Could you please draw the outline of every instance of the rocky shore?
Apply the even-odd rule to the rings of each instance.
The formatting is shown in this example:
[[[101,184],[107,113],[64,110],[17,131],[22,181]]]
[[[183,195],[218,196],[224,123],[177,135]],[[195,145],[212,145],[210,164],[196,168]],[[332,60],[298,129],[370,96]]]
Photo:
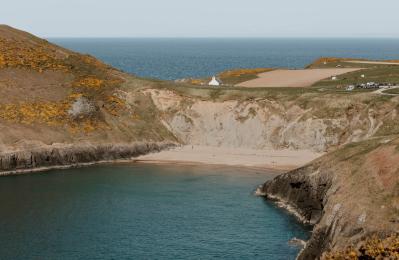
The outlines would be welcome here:
[[[331,186],[332,181],[332,177],[326,174],[316,174],[312,176],[308,172],[313,170],[305,167],[281,175],[263,185],[260,193],[270,200],[274,201],[294,215],[305,224],[315,225],[319,222],[323,214],[324,206],[327,200],[327,196],[326,195]],[[328,241],[325,237],[325,231],[324,229],[312,234],[312,238],[307,242],[305,248],[297,259],[315,259],[321,255],[327,248],[326,244]]]
[[[268,182],[259,188],[258,194],[276,202],[298,217],[303,222],[314,226],[311,237],[297,259],[333,259],[326,256],[337,252],[361,249],[364,244],[371,239],[384,239],[399,233],[398,197],[396,183],[398,168],[397,161],[399,157],[397,150],[399,139],[389,140],[376,140],[357,143],[346,146],[330,154],[326,155],[303,167],[283,174]]]
[[[127,144],[68,144],[48,145],[37,148],[24,150],[10,151],[4,151],[0,153],[0,175],[7,175],[20,174],[47,169],[76,167],[76,166],[121,160],[128,160],[138,156],[167,149],[175,146],[175,143],[165,142],[154,142],[150,143],[140,142]]]

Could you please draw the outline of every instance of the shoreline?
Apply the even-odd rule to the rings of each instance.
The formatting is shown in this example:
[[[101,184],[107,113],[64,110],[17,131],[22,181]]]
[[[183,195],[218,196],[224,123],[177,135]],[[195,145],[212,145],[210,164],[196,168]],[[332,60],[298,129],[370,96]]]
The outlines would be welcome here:
[[[65,169],[82,167],[99,164],[111,163],[132,162],[133,159],[141,155],[170,148],[170,147],[177,145],[173,143],[146,143],[117,144],[85,144],[80,146],[71,144],[56,144],[21,150],[11,150],[0,153],[0,176],[23,175],[38,172],[43,172],[55,169]]]
[[[323,154],[304,150],[292,151],[294,150],[261,150],[237,148],[225,148],[205,146],[179,146],[156,152],[150,152],[142,155],[125,158],[100,160],[88,162],[78,162],[66,164],[39,166],[31,168],[24,168],[0,171],[0,177],[18,175],[37,173],[60,169],[66,169],[87,167],[92,165],[109,164],[135,163],[140,164],[169,165],[181,166],[220,167],[228,167],[268,171],[274,174],[279,174],[296,168],[308,163]]]
[[[158,153],[152,153],[136,157],[134,161],[140,163],[165,164],[192,165],[220,165],[234,167],[241,167],[259,169],[280,171],[281,172],[291,170],[304,165],[323,155],[323,153],[318,153],[307,150],[291,150],[287,149],[281,150],[263,150],[243,148],[230,148],[206,146],[196,146],[186,145],[162,151]]]
[[[186,167],[213,167],[236,168],[240,168],[248,170],[271,171],[269,172],[264,172],[267,174],[281,174],[290,170],[285,169],[277,168],[276,168],[265,166],[256,166],[234,165],[229,165],[217,163],[204,163],[192,161],[188,162],[188,161],[181,162],[183,161],[169,161],[153,160],[155,161],[147,160],[138,160],[137,158],[133,158],[130,162],[138,164],[159,165],[171,166]]]

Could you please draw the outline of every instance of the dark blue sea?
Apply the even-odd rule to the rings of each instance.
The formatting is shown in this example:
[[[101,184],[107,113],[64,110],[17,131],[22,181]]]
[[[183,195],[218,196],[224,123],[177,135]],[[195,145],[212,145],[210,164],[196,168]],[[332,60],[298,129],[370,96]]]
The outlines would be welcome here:
[[[0,186],[0,242],[0,258],[9,260],[44,259],[174,259],[271,259],[275,260],[294,259],[300,249],[287,243],[294,237],[306,240],[309,236],[308,229],[297,222],[295,218],[262,198],[254,196],[253,192],[258,185],[271,178],[274,174],[269,172],[238,168],[218,167],[183,166],[179,167],[135,164],[122,164],[118,165],[103,165],[84,168],[52,171],[21,176],[1,177]]]
[[[170,80],[191,77],[201,77],[210,76],[225,70],[235,68],[279,67],[292,68],[302,68],[318,58],[324,56],[361,58],[376,59],[399,59],[399,39],[233,39],[104,39],[63,39],[57,38],[50,41],[76,51],[93,55],[109,64],[122,70],[139,76]]]

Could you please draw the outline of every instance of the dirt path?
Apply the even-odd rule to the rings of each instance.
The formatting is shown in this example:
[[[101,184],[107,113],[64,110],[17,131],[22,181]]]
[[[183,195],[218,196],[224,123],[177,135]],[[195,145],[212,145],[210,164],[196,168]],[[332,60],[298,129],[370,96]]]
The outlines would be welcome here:
[[[313,69],[291,70],[276,70],[269,72],[262,73],[258,75],[259,78],[251,80],[238,84],[238,86],[245,87],[306,87],[310,86],[318,81],[334,76],[336,76],[355,71],[362,69],[360,68],[335,68],[331,69]]]
[[[395,87],[391,87],[381,88],[373,92],[375,94],[385,95],[392,96],[398,96],[399,94],[397,94],[385,93],[384,91],[392,89],[396,89],[399,88],[399,86],[393,86]]]

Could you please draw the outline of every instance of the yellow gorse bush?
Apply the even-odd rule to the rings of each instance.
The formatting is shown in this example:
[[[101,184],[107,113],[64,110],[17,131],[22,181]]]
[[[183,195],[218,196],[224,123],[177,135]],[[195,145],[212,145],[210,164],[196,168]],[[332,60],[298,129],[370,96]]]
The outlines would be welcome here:
[[[399,234],[394,234],[384,239],[374,237],[367,239],[365,243],[357,250],[352,247],[348,247],[348,248],[342,251],[329,253],[324,258],[328,260],[360,259],[358,258],[369,259],[399,259]]]
[[[104,80],[96,78],[97,77],[92,76],[88,76],[88,77],[81,78],[74,81],[73,86],[76,87],[84,87],[96,89],[101,88],[104,84]]]
[[[11,104],[0,105],[0,118],[4,120],[9,121],[27,124],[31,124],[35,122],[41,123],[45,123],[51,125],[58,125],[64,123],[68,117],[67,112],[70,106],[67,102],[58,103],[54,102],[44,102],[42,103],[33,103]]]
[[[57,57],[56,51],[50,48],[47,43],[39,46],[31,47],[33,46],[27,46],[24,42],[14,41],[9,40],[0,38],[0,68],[10,67],[13,68],[27,68],[35,70],[40,72],[46,69],[68,71],[69,67],[61,62]]]

